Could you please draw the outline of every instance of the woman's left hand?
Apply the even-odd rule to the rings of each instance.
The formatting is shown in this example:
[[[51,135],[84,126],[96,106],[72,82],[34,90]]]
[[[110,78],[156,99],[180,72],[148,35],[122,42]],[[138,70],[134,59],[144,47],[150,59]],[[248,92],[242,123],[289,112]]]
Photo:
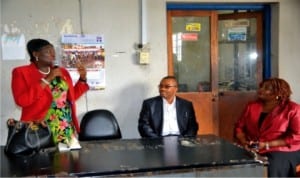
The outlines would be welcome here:
[[[85,66],[81,63],[77,63],[76,67],[77,65],[77,70],[79,74],[81,79],[86,80],[86,76],[87,74]]]

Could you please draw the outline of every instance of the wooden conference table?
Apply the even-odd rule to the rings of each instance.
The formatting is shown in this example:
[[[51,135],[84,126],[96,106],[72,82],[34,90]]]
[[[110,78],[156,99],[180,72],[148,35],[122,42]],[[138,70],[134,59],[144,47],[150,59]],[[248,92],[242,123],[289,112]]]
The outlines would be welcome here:
[[[185,138],[173,136],[155,139],[131,139],[111,140],[87,142],[81,142],[82,149],[64,152],[59,152],[55,150],[44,152],[32,157],[27,157],[9,158],[4,153],[4,146],[1,147],[1,177],[28,176],[130,176],[158,176],[156,175],[200,177],[201,176],[238,177],[236,176],[260,177],[264,177],[264,166],[258,161],[254,159],[254,155],[214,135],[202,135],[195,138]]]

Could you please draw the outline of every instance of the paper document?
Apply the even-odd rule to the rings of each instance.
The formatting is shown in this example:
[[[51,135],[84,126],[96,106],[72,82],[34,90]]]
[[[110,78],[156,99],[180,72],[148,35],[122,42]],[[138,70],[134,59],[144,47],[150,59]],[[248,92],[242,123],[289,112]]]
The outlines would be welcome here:
[[[58,149],[60,152],[63,151],[68,151],[77,149],[81,149],[82,148],[77,139],[78,138],[73,137],[70,143],[70,145],[63,143],[59,143],[58,145]]]

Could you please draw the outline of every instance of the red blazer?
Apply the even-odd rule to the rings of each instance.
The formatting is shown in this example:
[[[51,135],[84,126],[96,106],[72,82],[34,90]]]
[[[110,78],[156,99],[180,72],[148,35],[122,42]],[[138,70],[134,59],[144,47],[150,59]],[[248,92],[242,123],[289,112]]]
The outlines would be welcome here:
[[[262,142],[272,141],[279,138],[283,138],[286,142],[287,146],[272,147],[268,150],[261,150],[261,154],[268,151],[293,151],[300,150],[300,106],[294,102],[288,101],[286,104],[277,106],[272,112],[267,115],[260,128],[258,127],[258,123],[260,115],[262,111],[262,105],[259,101],[255,101],[248,104],[243,113],[236,124],[235,129],[236,133],[244,132],[246,136],[249,140],[258,140]]]
[[[22,108],[21,121],[35,121],[44,119],[50,107],[52,100],[53,100],[51,91],[49,86],[42,88],[40,84],[41,80],[43,76],[36,68],[35,64],[31,63],[31,64],[15,68],[12,72],[12,82],[11,84],[13,96],[16,104]],[[74,87],[69,73],[66,69],[62,68],[61,69],[64,80],[68,83],[69,88],[67,97],[69,102],[71,103],[72,115],[72,119],[77,132],[80,133],[80,128],[77,116],[76,115],[76,106],[75,102],[82,94],[86,92],[89,88],[88,84],[84,82],[77,82]]]

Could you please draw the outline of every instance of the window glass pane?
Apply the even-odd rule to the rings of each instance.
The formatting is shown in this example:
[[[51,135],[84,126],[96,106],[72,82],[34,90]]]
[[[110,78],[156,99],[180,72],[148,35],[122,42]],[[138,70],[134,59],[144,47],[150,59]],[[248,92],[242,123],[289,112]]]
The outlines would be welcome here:
[[[220,20],[219,23],[218,37],[219,39],[219,90],[224,91],[243,91],[256,90],[257,86],[257,61],[256,28],[256,19],[255,18],[251,19],[227,20]]]
[[[210,83],[211,79],[210,74],[210,28],[209,17],[172,17],[173,41],[173,55],[174,73],[178,80],[179,84],[179,92],[194,92],[199,91],[203,92],[211,90]]]

